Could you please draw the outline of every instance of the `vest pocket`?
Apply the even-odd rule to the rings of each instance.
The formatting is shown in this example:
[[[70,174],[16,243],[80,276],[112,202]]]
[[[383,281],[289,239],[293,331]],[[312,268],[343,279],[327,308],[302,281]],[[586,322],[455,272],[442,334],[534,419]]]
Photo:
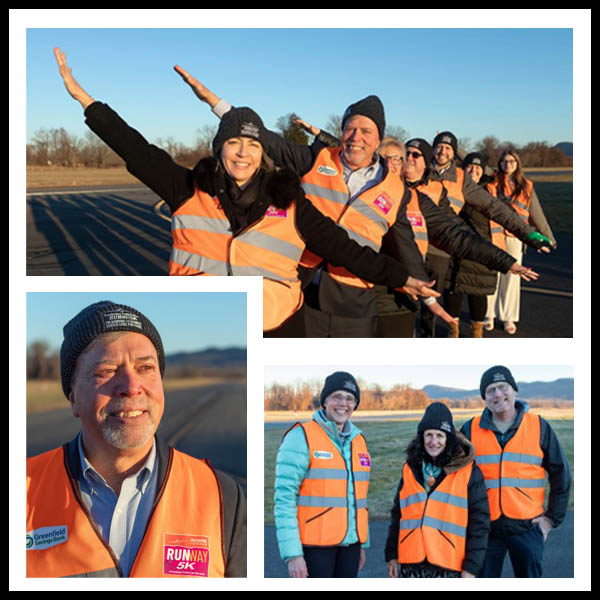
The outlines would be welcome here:
[[[406,536],[399,541],[400,544],[404,543],[410,535],[412,535],[416,530],[417,529],[412,529]]]
[[[439,530],[437,530],[441,537],[444,539],[454,548],[456,547],[455,545],[450,539],[446,537],[442,531],[438,529]]]
[[[324,511],[316,515],[305,521],[305,524],[307,524],[321,517],[330,511],[333,510],[333,507],[329,507],[331,508],[328,508]]]
[[[530,500],[533,501],[533,499],[528,494],[518,487],[515,487],[515,490],[519,492]]]

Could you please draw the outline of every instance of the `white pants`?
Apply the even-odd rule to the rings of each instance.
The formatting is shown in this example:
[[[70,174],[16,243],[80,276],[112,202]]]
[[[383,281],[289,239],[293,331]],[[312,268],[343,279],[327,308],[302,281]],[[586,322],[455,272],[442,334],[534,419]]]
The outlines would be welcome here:
[[[498,281],[495,294],[488,296],[487,319],[493,320],[496,316],[500,321],[505,322],[509,321],[518,322],[520,317],[520,291],[521,277],[510,272],[506,274],[498,273]],[[517,260],[518,264],[522,264],[523,248],[523,243],[517,238],[506,236],[506,251]]]

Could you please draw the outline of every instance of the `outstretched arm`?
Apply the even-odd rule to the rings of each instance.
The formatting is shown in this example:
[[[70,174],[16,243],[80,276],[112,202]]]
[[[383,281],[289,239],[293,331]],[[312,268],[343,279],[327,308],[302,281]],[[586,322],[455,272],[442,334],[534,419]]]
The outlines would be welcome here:
[[[220,99],[210,90],[181,67],[177,65],[173,68],[191,88],[195,95],[202,101],[208,104],[212,109],[216,106]]]
[[[58,65],[60,74],[67,90],[70,95],[81,104],[84,110],[95,101],[79,84],[75,79],[71,73],[72,69],[68,67],[65,53],[60,51],[60,48],[56,47],[54,49],[55,57]]]

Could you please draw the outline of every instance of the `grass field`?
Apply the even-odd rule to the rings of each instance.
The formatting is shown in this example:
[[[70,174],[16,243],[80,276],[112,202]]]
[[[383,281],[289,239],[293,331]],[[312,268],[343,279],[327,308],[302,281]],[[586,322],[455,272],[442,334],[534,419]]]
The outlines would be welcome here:
[[[360,422],[356,419],[357,426],[365,433],[372,459],[372,469],[368,497],[370,519],[388,519],[400,477],[406,447],[416,432],[417,420],[388,422]],[[264,468],[265,480],[264,484],[265,524],[273,524],[273,497],[276,455],[284,430],[264,430],[265,447]],[[573,477],[574,453],[573,411],[559,411],[548,413],[539,412],[550,423],[557,435],[570,463]],[[454,415],[454,422],[457,429],[469,418],[465,415]],[[573,509],[574,505],[572,485],[569,509]]]

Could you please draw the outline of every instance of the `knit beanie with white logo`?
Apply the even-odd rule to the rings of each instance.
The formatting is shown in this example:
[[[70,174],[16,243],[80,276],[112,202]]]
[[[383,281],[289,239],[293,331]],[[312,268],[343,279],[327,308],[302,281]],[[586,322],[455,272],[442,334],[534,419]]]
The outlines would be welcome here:
[[[247,107],[233,108],[223,115],[216,135],[212,142],[213,157],[218,158],[223,144],[229,139],[236,137],[246,137],[254,139],[260,143],[264,149],[265,144],[266,132],[263,122],[259,115],[253,110]]]
[[[440,402],[435,402],[427,406],[423,417],[418,426],[418,434],[421,435],[427,430],[438,430],[442,431],[448,435],[455,436],[455,429],[451,412],[447,406]]]
[[[385,117],[383,104],[379,98],[375,95],[371,95],[358,101],[347,108],[342,118],[342,129],[343,131],[346,121],[351,117],[357,115],[364,116],[372,120],[377,127],[380,139],[384,139],[385,129]]]
[[[490,384],[500,382],[505,382],[512,386],[514,390],[518,392],[518,386],[512,375],[511,371],[507,368],[503,366],[494,366],[484,372],[481,379],[480,386],[480,391],[482,398],[485,398],[485,390]]]
[[[351,393],[356,399],[355,409],[357,408],[360,402],[360,389],[354,377],[350,373],[338,371],[333,373],[327,377],[320,395],[320,403],[323,408],[324,406],[324,401],[329,395],[339,390],[345,391]]]
[[[63,329],[64,338],[60,352],[60,360],[62,387],[67,399],[71,390],[71,382],[78,358],[88,345],[101,334],[122,331],[130,331],[142,334],[149,338],[156,349],[158,358],[161,377],[164,373],[165,367],[165,356],[161,338],[153,324],[141,313],[135,309],[128,306],[114,303],[110,301],[100,301],[85,308],[67,323]]]

